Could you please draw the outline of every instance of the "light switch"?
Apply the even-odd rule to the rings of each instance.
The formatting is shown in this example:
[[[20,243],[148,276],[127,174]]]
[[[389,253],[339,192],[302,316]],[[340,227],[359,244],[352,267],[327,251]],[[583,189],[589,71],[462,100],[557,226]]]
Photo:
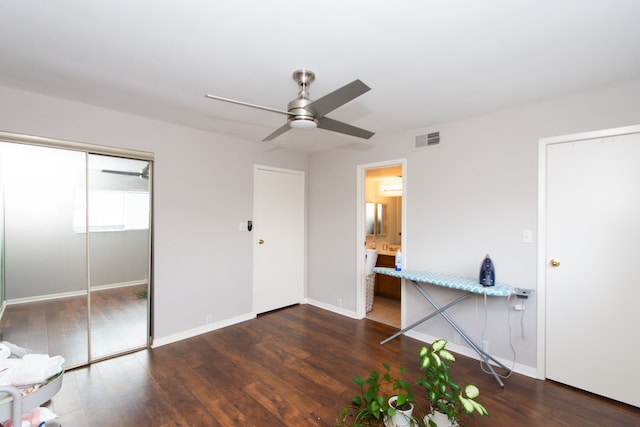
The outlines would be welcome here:
[[[243,222],[239,223],[239,231],[248,231],[247,224],[247,222]]]

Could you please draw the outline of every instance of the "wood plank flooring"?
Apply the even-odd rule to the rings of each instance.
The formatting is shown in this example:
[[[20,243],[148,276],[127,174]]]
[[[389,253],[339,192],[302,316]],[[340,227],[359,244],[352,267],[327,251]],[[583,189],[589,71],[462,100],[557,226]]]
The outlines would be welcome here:
[[[66,361],[65,366],[75,366],[86,363],[88,359],[87,306],[87,297],[84,295],[11,305],[7,306],[0,322],[0,332],[4,340],[29,349],[36,353],[62,355]],[[91,350],[93,359],[146,346],[147,340],[147,297],[142,293],[148,286],[144,284],[93,291],[91,295]]]
[[[49,404],[65,427],[155,426],[332,426],[340,410],[358,390],[351,378],[355,375],[366,376],[370,370],[381,368],[382,361],[405,366],[411,375],[418,375],[418,352],[423,343],[402,336],[381,347],[378,342],[395,331],[392,327],[367,319],[355,320],[308,305],[300,305],[269,313],[249,321],[172,344],[119,357],[67,372],[61,390]],[[472,382],[481,388],[480,400],[490,412],[490,417],[470,419],[466,426],[512,427],[517,426],[640,426],[640,409],[619,403],[549,381],[541,381],[515,374],[505,381],[506,385],[502,390],[491,376],[484,374],[476,361],[459,356],[452,375],[459,381]]]

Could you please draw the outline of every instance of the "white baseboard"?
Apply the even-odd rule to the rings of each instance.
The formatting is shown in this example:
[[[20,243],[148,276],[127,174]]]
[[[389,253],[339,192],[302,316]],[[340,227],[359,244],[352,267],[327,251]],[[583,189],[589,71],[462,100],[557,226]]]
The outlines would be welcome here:
[[[156,348],[176,342],[219,329],[249,320],[253,319],[258,316],[254,313],[249,313],[239,316],[205,325],[199,327],[184,331],[164,337],[158,338],[154,338],[151,348]],[[300,302],[303,304],[308,304],[352,318],[357,319],[356,313],[351,311],[326,304],[315,300],[304,299]]]
[[[322,302],[307,298],[302,302],[311,305],[348,317],[358,320],[361,319],[355,311],[349,310]]]
[[[195,328],[175,334],[160,338],[155,338],[151,347],[155,348],[193,337],[202,334],[256,318],[256,313],[250,313]],[[301,303],[315,306],[322,309],[352,318],[357,320],[361,319],[355,311],[349,310],[312,299],[305,298]],[[513,367],[513,371],[526,376],[536,379],[538,378],[536,368],[512,362],[514,361],[493,356],[499,361],[507,367]],[[471,348],[461,345],[449,341],[446,348],[455,353],[480,361],[478,354]],[[440,338],[413,331],[407,331],[404,335],[425,343],[431,343]]]
[[[219,329],[256,318],[255,312],[223,320],[219,322],[215,322],[168,336],[159,338],[154,338],[151,348],[155,348],[176,342]]]
[[[147,280],[136,280],[138,281],[133,281],[125,282],[110,284],[103,285],[91,286],[91,291],[96,291],[112,289],[131,286],[135,286],[140,285],[147,284]]]
[[[76,291],[60,293],[53,294],[43,295],[32,297],[16,298],[7,300],[7,305],[11,305],[43,301],[64,298],[81,296],[85,296],[87,293],[85,289],[81,291]]]
[[[82,296],[87,294],[86,290],[82,290],[59,293],[35,296],[31,297],[15,298],[7,300],[7,305],[11,305],[27,303],[44,301],[63,298]],[[139,281],[124,282],[90,287],[92,291],[99,291],[124,287],[144,284],[148,283],[144,280],[137,280]]]
[[[508,360],[500,357],[492,356],[498,361],[508,367],[513,369],[514,372],[536,379],[538,379],[536,368],[514,362],[513,360]],[[454,353],[462,355],[479,361],[481,360],[479,356],[472,348],[451,342],[452,341],[447,341],[447,349]],[[425,343],[431,343],[435,341],[439,338],[411,330],[405,333],[405,335]]]

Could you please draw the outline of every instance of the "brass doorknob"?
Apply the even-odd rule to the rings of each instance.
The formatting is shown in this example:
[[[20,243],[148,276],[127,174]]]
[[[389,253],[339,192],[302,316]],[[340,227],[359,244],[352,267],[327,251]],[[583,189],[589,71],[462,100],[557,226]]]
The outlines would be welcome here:
[[[560,266],[560,261],[556,259],[551,259],[550,264],[551,266],[556,267]]]
[[[264,240],[263,239],[259,239],[258,242],[258,244],[262,245],[263,243],[264,245]]]

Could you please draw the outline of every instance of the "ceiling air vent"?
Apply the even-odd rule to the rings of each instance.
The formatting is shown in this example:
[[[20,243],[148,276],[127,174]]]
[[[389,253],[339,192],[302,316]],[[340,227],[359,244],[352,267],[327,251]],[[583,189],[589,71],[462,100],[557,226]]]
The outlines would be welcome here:
[[[430,146],[438,145],[440,142],[440,132],[433,132],[426,134],[418,135],[415,137],[414,148],[415,150],[419,150],[424,149]]]

